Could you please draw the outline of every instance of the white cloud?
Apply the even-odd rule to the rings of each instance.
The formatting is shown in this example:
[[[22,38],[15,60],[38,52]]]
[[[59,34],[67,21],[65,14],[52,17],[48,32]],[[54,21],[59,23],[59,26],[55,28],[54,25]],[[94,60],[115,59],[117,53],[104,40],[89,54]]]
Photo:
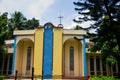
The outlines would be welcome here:
[[[84,28],[86,28],[90,26],[92,24],[94,24],[94,21],[88,21],[80,23],[76,23],[73,21],[70,22],[70,23],[65,26],[68,26],[63,28],[67,29],[71,29],[75,28],[76,25],[78,25]],[[68,17],[68,22],[70,18],[71,19],[74,19],[78,20],[79,16],[81,17],[81,18],[85,16],[82,15],[74,14]],[[86,12],[88,11],[87,9]],[[72,17],[73,18],[71,18],[71,17]],[[67,22],[67,21],[66,20],[66,22]]]
[[[84,22],[80,24],[81,23],[77,23],[73,22],[69,25],[67,25],[69,26],[65,28],[67,29],[71,29],[75,28],[76,25],[78,25],[84,28],[86,28],[90,26],[90,25],[94,23],[92,20],[92,22],[90,21],[86,21],[88,22]]]
[[[34,18],[40,19],[42,15],[43,14],[48,10],[46,9],[50,9],[49,8],[54,2],[54,0],[1,0],[0,3],[0,12],[3,12],[1,13],[6,12],[13,13],[15,11],[21,11],[27,18],[31,18],[36,17]]]
[[[79,24],[72,22],[71,24],[66,27],[66,29],[71,29],[75,28],[75,26]]]

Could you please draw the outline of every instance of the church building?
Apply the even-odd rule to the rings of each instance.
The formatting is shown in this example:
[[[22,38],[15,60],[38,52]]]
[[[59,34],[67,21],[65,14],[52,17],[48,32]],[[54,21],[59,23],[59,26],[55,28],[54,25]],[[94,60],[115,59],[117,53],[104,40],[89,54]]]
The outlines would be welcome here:
[[[34,68],[34,75],[37,76],[43,76],[40,78],[47,79],[60,78],[58,79],[67,78],[75,78],[91,76],[96,75],[109,75],[109,73],[110,73],[107,65],[105,64],[103,64],[102,57],[100,52],[92,53],[88,51],[88,48],[92,46],[94,44],[84,37],[87,35],[86,31],[82,30],[63,29],[63,25],[55,26],[51,23],[47,23],[43,26],[37,27],[36,29],[32,30],[22,30],[14,31],[14,40],[11,42],[14,42],[13,53],[11,53],[12,57],[6,62],[2,62],[5,64],[8,64],[8,67],[7,66],[6,70],[8,69],[8,72],[5,73],[7,73],[11,70],[10,75],[15,75],[15,71],[17,70],[18,71],[18,75],[27,76],[31,75],[32,73],[32,68]],[[111,67],[112,73],[112,75],[116,75],[118,71],[117,64],[113,67],[113,70]]]

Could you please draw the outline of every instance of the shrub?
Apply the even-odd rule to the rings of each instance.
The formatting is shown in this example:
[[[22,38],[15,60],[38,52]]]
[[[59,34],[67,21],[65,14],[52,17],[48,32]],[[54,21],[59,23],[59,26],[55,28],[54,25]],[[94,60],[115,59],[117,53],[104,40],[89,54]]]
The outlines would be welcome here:
[[[91,77],[90,80],[115,80],[115,78],[110,76],[99,76],[101,77],[97,76],[99,77]]]
[[[5,78],[5,76],[0,76],[0,80],[4,80]]]

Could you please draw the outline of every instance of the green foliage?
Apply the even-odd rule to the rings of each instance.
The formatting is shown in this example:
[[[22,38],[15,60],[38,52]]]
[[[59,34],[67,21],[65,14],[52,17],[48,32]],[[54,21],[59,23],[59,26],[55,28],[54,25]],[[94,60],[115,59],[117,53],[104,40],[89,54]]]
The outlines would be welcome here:
[[[11,16],[12,17],[8,18],[8,13],[6,12],[2,14],[0,14],[0,54],[1,56],[4,52],[5,54],[4,46],[6,38],[7,39],[13,39],[13,31],[16,30],[26,30],[33,29],[38,26],[39,26],[39,21],[34,18],[28,20],[22,13],[18,11],[19,12],[15,11]]]
[[[83,29],[81,26],[77,25],[76,24],[75,30],[79,30]]]
[[[109,75],[109,77],[105,76],[100,76],[102,77],[91,77],[90,80],[115,80],[115,78],[114,77],[110,77]]]
[[[78,13],[80,15],[77,20],[75,19],[74,18],[74,22],[80,23],[83,22],[90,21],[94,21],[96,22],[91,25],[92,26],[87,26],[89,27],[85,29],[89,30],[92,29],[96,29],[96,32],[94,36],[95,40],[94,38],[93,42],[100,42],[96,44],[104,43],[103,42],[108,40],[112,38],[113,40],[113,38],[116,39],[118,46],[119,48],[120,46],[120,42],[119,38],[120,34],[120,7],[119,0],[79,0],[78,2],[74,2],[74,5],[76,5],[76,8],[75,9]],[[100,48],[101,47],[96,47],[99,48]],[[101,49],[97,49],[99,50]]]
[[[120,1],[118,0],[79,0],[78,2],[74,2],[74,4],[75,4],[77,8],[74,9],[78,12],[79,16],[80,15],[77,20],[75,18],[74,21],[75,22],[79,23],[88,21],[92,21],[96,22],[94,23],[90,26],[87,27],[89,28],[85,28],[89,31],[91,29],[95,29],[96,31],[95,35],[91,36],[92,35],[88,36],[91,37],[91,41],[95,42],[94,43],[94,46],[92,48],[88,49],[93,52],[100,51],[102,52],[102,55],[104,59],[104,61],[107,61],[109,65],[110,62],[110,64],[115,62],[116,59],[117,61],[119,66],[120,66],[120,60],[119,61],[120,57],[120,3],[119,5]],[[118,71],[120,77],[120,67],[119,68],[118,66]],[[91,34],[90,32],[89,34]]]
[[[5,52],[4,49],[4,43],[6,42],[4,42],[6,38],[6,34],[7,32],[6,28],[7,22],[7,13],[6,12],[1,15],[0,16],[0,55],[1,55]]]
[[[36,18],[28,19],[27,19],[22,13],[18,11],[19,12],[15,11],[11,16],[11,17],[8,21],[8,39],[11,38],[13,38],[13,31],[16,30],[28,30],[33,29],[38,26],[39,26],[39,20],[34,19]]]
[[[0,76],[0,80],[5,80],[5,76]]]
[[[34,29],[34,28],[39,26],[39,21],[34,18],[33,17],[30,21],[30,18],[27,22],[27,26],[29,26],[29,29]]]
[[[110,56],[106,58],[106,62],[109,66],[113,66],[117,63],[116,59],[112,56]]]
[[[16,11],[11,15],[11,19],[8,21],[10,21],[10,25],[12,25],[12,27],[16,30],[20,30],[24,29],[23,25],[24,27],[24,21],[25,23],[26,19],[22,13],[20,12],[16,12]]]
[[[19,12],[15,11],[16,12],[12,13],[10,18],[8,18],[6,17],[8,17],[7,14],[8,13],[2,13],[4,14],[4,18],[6,18],[2,23],[5,23],[3,24],[5,28],[3,28],[7,31],[6,36],[7,36],[6,39],[12,39],[13,37],[13,31],[16,30],[28,30],[33,29],[38,26],[39,26],[39,20],[35,19],[36,18],[28,19],[22,14],[22,13],[18,11]]]

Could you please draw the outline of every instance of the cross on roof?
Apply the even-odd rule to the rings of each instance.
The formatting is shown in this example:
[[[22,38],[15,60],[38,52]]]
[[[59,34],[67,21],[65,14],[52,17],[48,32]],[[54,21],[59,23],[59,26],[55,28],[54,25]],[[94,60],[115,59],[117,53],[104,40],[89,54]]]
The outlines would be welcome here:
[[[58,16],[60,23],[61,25],[61,19],[64,17],[60,15],[61,16]]]

